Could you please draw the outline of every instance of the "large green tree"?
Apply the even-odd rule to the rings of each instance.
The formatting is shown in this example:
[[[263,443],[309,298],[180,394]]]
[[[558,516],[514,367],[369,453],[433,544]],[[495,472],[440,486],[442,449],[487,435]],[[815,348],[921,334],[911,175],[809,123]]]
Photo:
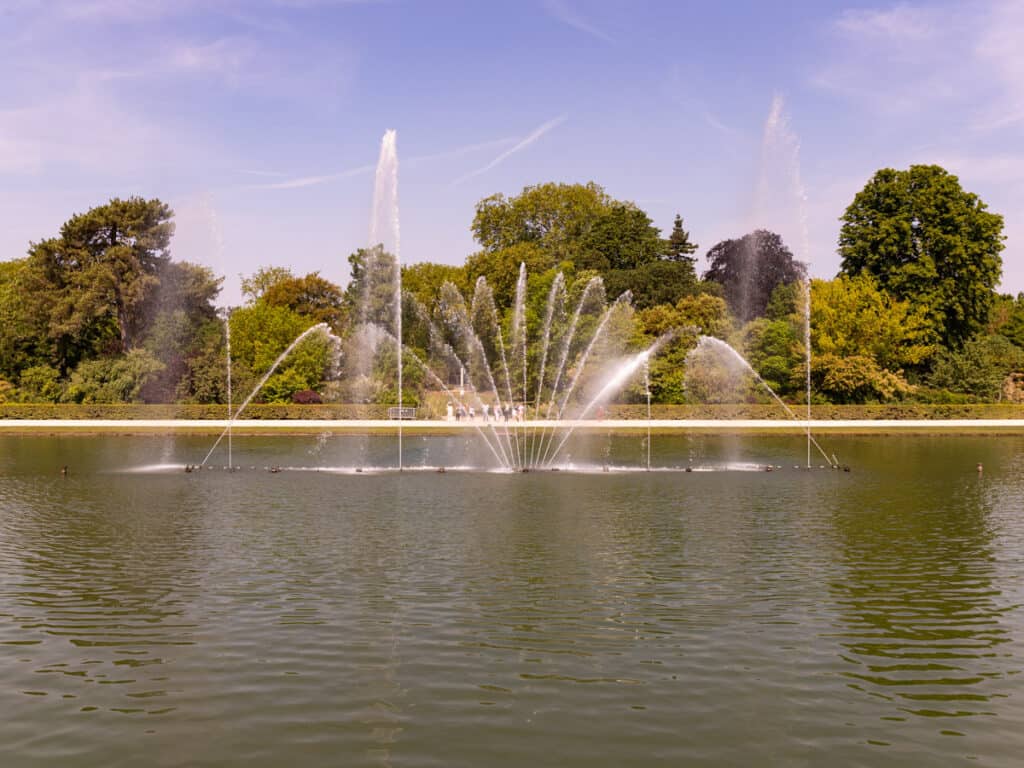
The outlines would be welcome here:
[[[577,245],[578,253],[575,258],[576,267],[583,269],[592,269],[602,272],[609,270],[634,269],[658,260],[666,253],[666,242],[660,237],[660,233],[646,213],[632,204],[616,202],[599,215]]]
[[[778,234],[765,230],[757,230],[740,238],[722,241],[713,246],[706,256],[710,266],[703,276],[705,280],[720,284],[731,312],[743,322],[765,314],[770,299],[777,286],[801,281],[806,273],[804,265],[795,260],[792,253]]]
[[[876,278],[880,287],[899,298],[925,306],[930,320],[943,346],[959,348],[985,324],[995,296],[994,289],[1000,279],[1003,219],[990,211],[977,195],[964,191],[956,177],[937,165],[914,165],[904,172],[888,168],[879,170],[856,196],[843,215],[839,241],[842,272],[849,275],[870,274]]]
[[[126,200],[115,198],[108,203],[73,217],[63,225],[59,236],[34,244],[29,250],[29,264],[34,272],[38,297],[44,304],[49,337],[53,340],[55,361],[64,372],[89,352],[127,352],[139,344],[149,318],[148,305],[160,283],[159,275],[170,259],[168,248],[173,231],[172,210],[160,201],[134,197]]]
[[[585,184],[565,184],[550,182],[525,188],[519,195],[510,198],[500,193],[483,199],[477,205],[472,227],[473,236],[485,251],[497,251],[524,243],[532,243],[542,248],[549,256],[553,265],[563,260],[574,258],[578,252],[578,245],[613,202],[602,187],[592,182]]]

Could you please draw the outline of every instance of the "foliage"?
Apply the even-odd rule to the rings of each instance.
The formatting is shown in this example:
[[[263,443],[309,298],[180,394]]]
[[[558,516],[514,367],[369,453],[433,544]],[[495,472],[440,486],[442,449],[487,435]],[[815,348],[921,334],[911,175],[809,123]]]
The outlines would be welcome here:
[[[265,290],[262,299],[268,305],[288,308],[299,315],[335,326],[341,321],[343,310],[343,295],[341,289],[333,283],[321,277],[318,272],[313,272],[301,277],[289,277],[274,283]]]
[[[241,392],[248,392],[266,372],[270,370],[281,354],[306,330],[314,324],[311,319],[285,307],[272,306],[261,300],[250,306],[237,309],[230,316],[234,386]],[[288,402],[295,391],[318,388],[331,362],[330,344],[322,334],[312,334],[294,349],[265,384],[259,396],[269,402]]]
[[[468,293],[470,286],[465,267],[427,262],[423,262],[402,267],[402,283],[404,292],[413,296],[425,308],[429,310],[437,300],[442,285],[446,282],[454,284],[464,295]]]
[[[712,247],[707,256],[710,266],[702,278],[721,284],[729,308],[742,322],[764,315],[773,291],[780,285],[794,283],[803,279],[806,273],[805,266],[795,260],[792,253],[777,234],[764,230],[757,230],[738,239],[722,241]]]
[[[860,355],[841,356],[826,354],[814,358],[811,365],[813,387],[836,403],[865,403],[875,401],[884,401],[907,394],[912,390],[905,380],[897,374],[884,370],[871,357]]]
[[[514,302],[521,264],[525,264],[528,274],[538,274],[546,271],[553,266],[549,255],[539,246],[533,243],[524,242],[494,251],[480,251],[467,258],[465,268],[466,283],[474,286],[480,277],[484,277],[494,293],[495,304],[500,309],[508,309]]]
[[[551,182],[525,188],[519,195],[509,198],[497,193],[478,202],[471,229],[476,240],[486,252],[497,252],[526,242],[537,246],[549,257],[551,264],[574,259],[578,252],[578,245],[610,205],[612,201],[603,188],[592,182],[585,184],[563,184]]]
[[[691,262],[685,261],[654,261],[632,269],[613,270],[606,273],[604,277],[607,293],[614,298],[628,290],[632,292],[632,304],[639,309],[645,309],[664,304],[674,305],[679,299],[698,293],[699,287]]]
[[[667,241],[664,256],[667,260],[679,262],[688,262],[692,269],[696,259],[691,255],[698,250],[699,245],[690,241],[688,231],[683,229],[683,219],[678,213],[674,220],[673,228]]]
[[[996,297],[989,319],[986,331],[989,335],[996,334],[1004,336],[1017,346],[1024,349],[1024,293],[1019,293],[1015,299],[1007,294]]]
[[[19,381],[19,399],[25,402],[59,402],[63,394],[63,388],[59,372],[48,365],[37,365],[22,369]]]
[[[395,311],[397,298],[394,293],[396,279],[397,259],[380,246],[361,248],[349,256],[350,279],[343,296],[343,305],[353,323],[374,323],[395,333]]]
[[[969,340],[961,350],[940,350],[928,382],[933,387],[972,395],[989,400],[1000,400],[1004,380],[1010,373],[1024,371],[1024,351],[1000,335],[982,335]]]
[[[141,338],[147,318],[145,310],[160,282],[159,275],[169,260],[168,247],[173,229],[171,209],[160,201],[134,197],[127,200],[113,199],[107,204],[75,216],[62,226],[60,236],[33,245],[29,252],[30,267],[36,272],[41,292],[46,297],[48,333],[56,340],[56,360],[63,371],[89,352],[98,352],[96,344],[109,340],[115,343],[105,351],[126,352],[134,348]]]
[[[322,399],[319,393],[314,390],[305,389],[293,392],[292,397],[292,402],[298,404],[310,405],[311,404],[322,404]]]
[[[602,272],[610,270],[633,270],[661,258],[666,250],[666,244],[646,213],[632,204],[615,202],[598,216],[584,236],[579,240],[579,251],[574,260],[577,266],[583,269],[592,269]]]
[[[854,277],[843,275],[831,281],[812,280],[811,311],[811,329],[812,349],[815,355],[856,356],[870,357],[882,368],[898,370],[908,366],[917,366],[928,360],[935,352],[934,337],[924,308],[895,298],[881,291],[873,278],[867,274]]]
[[[175,400],[188,403],[227,403],[226,370],[226,355],[223,323],[216,318],[197,326],[189,342],[184,360],[184,370],[177,381],[175,393]]]
[[[723,298],[707,293],[682,298],[676,304],[676,309],[680,326],[695,326],[700,334],[724,338],[732,327],[732,320],[729,314],[726,302]]]
[[[294,275],[289,268],[274,266],[263,266],[250,276],[240,275],[241,283],[241,292],[247,303],[254,303],[263,297],[269,288],[278,283],[287,280],[294,279]]]
[[[46,334],[45,297],[40,295],[37,274],[30,268],[27,258],[8,262],[0,262],[0,374],[15,381],[23,369],[36,365],[47,365],[50,361],[50,347]]]
[[[754,369],[778,395],[802,388],[796,380],[804,369],[804,348],[800,329],[793,319],[771,320],[767,318],[758,318],[743,326],[733,346],[743,350],[743,355]]]
[[[64,401],[76,403],[103,403],[136,402],[139,398],[139,394],[149,377],[163,369],[163,364],[145,349],[133,349],[125,355],[82,362],[74,371],[63,397]]]
[[[986,321],[1000,277],[1003,218],[990,212],[977,195],[963,191],[956,176],[935,165],[913,165],[906,172],[887,168],[878,171],[845,211],[839,241],[843,273],[850,275],[869,274],[876,278],[881,289],[902,300],[923,306],[942,346],[959,349]]]

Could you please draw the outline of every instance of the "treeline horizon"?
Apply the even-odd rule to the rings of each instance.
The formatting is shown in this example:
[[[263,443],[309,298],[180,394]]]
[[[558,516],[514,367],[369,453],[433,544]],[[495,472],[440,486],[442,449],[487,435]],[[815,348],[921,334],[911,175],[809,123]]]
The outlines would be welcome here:
[[[499,325],[508,335],[520,266],[526,266],[526,328],[536,338],[547,297],[559,272],[568,296],[577,297],[598,276],[610,301],[629,291],[633,307],[614,329],[624,349],[641,350],[670,329],[696,328],[733,346],[768,385],[790,403],[805,401],[805,269],[779,235],[766,229],[741,234],[705,249],[706,268],[698,275],[698,244],[692,242],[680,214],[665,238],[640,206],[612,198],[600,185],[541,183],[512,196],[492,195],[477,203],[471,227],[478,249],[459,266],[425,262],[402,266],[403,314],[410,317],[403,339],[411,355],[426,357],[428,342],[416,323],[441,313],[454,290],[468,301],[482,276],[493,294]],[[1024,296],[998,294],[1004,221],[941,166],[878,170],[843,213],[838,248],[842,264],[836,278],[810,280],[812,402],[844,404],[1024,402]],[[223,280],[206,267],[172,259],[173,212],[160,200],[115,199],[69,219],[55,236],[31,244],[25,257],[0,263],[0,403],[226,403],[226,326],[215,305]],[[387,297],[380,286],[393,282],[394,259],[377,248],[350,254],[350,280],[342,287],[314,272],[299,276],[283,265],[267,265],[242,278],[243,305],[230,312],[232,382],[236,395],[248,392],[296,337],[321,322],[344,344],[367,317],[387,314]],[[347,402],[396,404],[396,356],[378,353],[370,374],[353,371],[327,335],[311,334],[262,387],[257,402]],[[680,333],[650,364],[650,392],[654,403],[763,402],[766,396],[749,375],[737,375],[690,333]],[[402,392],[405,404],[425,403],[438,386],[408,363]],[[632,403],[643,395],[633,384],[617,400]]]

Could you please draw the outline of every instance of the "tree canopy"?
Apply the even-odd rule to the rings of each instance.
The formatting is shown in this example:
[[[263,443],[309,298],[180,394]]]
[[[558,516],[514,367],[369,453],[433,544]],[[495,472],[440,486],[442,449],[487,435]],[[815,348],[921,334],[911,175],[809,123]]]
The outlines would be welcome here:
[[[984,326],[995,297],[994,290],[1000,279],[1003,217],[990,212],[977,195],[964,191],[956,177],[937,165],[914,165],[904,172],[888,168],[879,170],[856,196],[843,215],[839,241],[842,273],[853,276],[866,273],[877,279],[879,287],[898,298],[923,305],[942,345],[958,348]]]
[[[763,396],[744,366],[710,365],[727,347],[696,341],[700,334],[727,341],[780,396],[798,402],[805,398],[805,271],[778,234],[763,229],[715,244],[707,253],[708,269],[699,280],[694,267],[696,249],[678,213],[666,239],[639,205],[611,197],[600,185],[549,183],[525,187],[517,196],[490,195],[477,204],[471,230],[480,247],[460,264],[417,263],[403,266],[400,317],[396,258],[378,245],[350,255],[351,277],[344,290],[315,272],[299,276],[286,266],[265,266],[240,281],[245,306],[219,313],[214,309],[222,280],[205,267],[172,259],[173,212],[160,200],[117,199],[70,218],[57,234],[30,245],[26,258],[0,262],[0,402],[225,402],[226,315],[230,317],[234,391],[249,391],[295,338],[316,323],[327,323],[335,334],[312,333],[283,360],[260,392],[263,399],[392,404],[398,396],[396,335],[400,329],[404,350],[403,403],[430,402],[468,376],[469,389],[513,391],[512,399],[528,400],[554,381],[553,353],[571,370],[582,353],[598,361],[640,351],[674,330],[649,362],[646,381],[656,403],[759,401]],[[813,397],[840,403],[881,402],[907,398],[933,402],[1003,399],[1024,402],[1024,296],[996,295],[1003,246],[1002,219],[937,166],[912,166],[908,171],[880,170],[846,209],[840,238],[841,274],[810,284]],[[602,384],[595,369],[587,369],[573,397],[586,397]],[[605,337],[591,349],[585,335],[607,321]],[[632,384],[621,393],[622,402],[639,402],[645,392]],[[520,285],[526,290],[521,315],[513,307]],[[628,295],[612,312],[604,313],[611,302]]]
[[[806,275],[806,266],[795,260],[792,253],[778,234],[765,230],[757,230],[740,238],[721,241],[711,248],[707,255],[709,266],[703,278],[721,285],[730,310],[741,320],[746,321],[764,315],[773,292],[778,286],[801,281]]]
[[[82,350],[76,349],[82,339],[105,334],[105,326],[115,332],[117,350],[125,354],[137,345],[148,316],[143,310],[160,283],[160,272],[169,261],[168,248],[173,231],[172,210],[160,201],[135,197],[125,200],[117,199],[72,218],[62,226],[59,237],[47,239],[31,247],[28,261],[38,276],[39,286],[49,305],[48,327],[58,341],[57,355],[62,368],[66,370]]]

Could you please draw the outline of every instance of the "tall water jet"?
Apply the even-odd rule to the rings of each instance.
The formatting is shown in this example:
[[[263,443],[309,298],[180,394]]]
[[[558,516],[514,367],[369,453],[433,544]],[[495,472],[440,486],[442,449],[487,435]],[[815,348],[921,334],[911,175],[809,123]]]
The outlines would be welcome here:
[[[403,412],[403,369],[402,292],[398,187],[397,132],[392,128],[383,135],[376,172],[369,238],[371,249],[379,246],[385,253],[389,252],[394,256],[393,320],[397,366],[398,436],[398,465],[400,472],[403,466],[402,430]]]
[[[228,434],[228,449],[229,467],[233,467],[232,456],[232,435],[231,431],[232,421],[232,369],[231,346],[230,308],[226,308],[224,313],[226,356],[226,375]]]
[[[789,243],[797,243],[797,258],[804,266],[807,274],[803,290],[806,402],[807,466],[810,467],[811,445],[811,409],[810,272],[811,259],[807,209],[807,195],[801,172],[799,138],[791,129],[783,97],[777,93],[773,98],[763,132],[761,154],[761,167],[753,214],[761,221],[769,221]]]
[[[651,468],[651,403],[650,370],[649,359],[645,358],[644,363],[644,383],[647,411],[646,466],[648,472]]]

